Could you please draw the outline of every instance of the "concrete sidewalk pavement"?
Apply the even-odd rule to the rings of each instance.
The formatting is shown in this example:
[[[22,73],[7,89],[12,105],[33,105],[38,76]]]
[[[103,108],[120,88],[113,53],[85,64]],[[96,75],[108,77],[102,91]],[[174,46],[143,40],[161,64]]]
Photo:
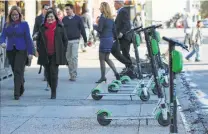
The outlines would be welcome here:
[[[109,126],[103,127],[98,124],[96,117],[96,112],[101,109],[106,109],[112,112],[113,116],[139,116],[150,115],[154,106],[157,104],[157,97],[151,94],[151,98],[149,102],[145,103],[140,100],[136,95],[131,102],[130,97],[117,97],[113,96],[109,97],[103,97],[103,99],[99,101],[92,100],[91,95],[91,90],[97,86],[95,83],[100,77],[100,73],[97,48],[90,48],[87,53],[79,53],[79,61],[78,78],[76,82],[70,82],[68,79],[68,70],[65,66],[61,66],[59,70],[59,83],[57,91],[57,99],[53,100],[49,99],[50,95],[50,91],[43,90],[46,88],[46,82],[42,82],[43,75],[38,75],[39,68],[35,64],[35,60],[32,66],[26,69],[25,76],[26,81],[25,85],[26,91],[19,101],[13,100],[13,83],[12,79],[5,80],[1,84],[1,109],[0,114],[1,122],[1,134],[79,134],[155,134],[169,134],[169,127],[161,127],[156,120],[150,120],[147,126],[145,120],[133,120],[135,121],[127,120],[113,120]],[[178,114],[178,124],[179,134],[186,134],[180,115],[180,114]],[[108,83],[115,79],[111,70],[108,70],[107,75]],[[117,67],[123,67],[117,60],[113,60]],[[106,88],[107,84],[102,86],[103,90],[107,92]]]

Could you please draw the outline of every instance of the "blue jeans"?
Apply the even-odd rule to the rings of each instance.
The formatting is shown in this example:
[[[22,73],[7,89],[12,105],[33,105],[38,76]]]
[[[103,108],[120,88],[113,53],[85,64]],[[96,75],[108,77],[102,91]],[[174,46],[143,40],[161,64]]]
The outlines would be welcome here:
[[[193,50],[186,56],[186,59],[190,59],[196,52],[196,55],[195,60],[199,60],[200,56],[199,51],[200,51],[199,44],[198,46],[197,44],[193,46]]]

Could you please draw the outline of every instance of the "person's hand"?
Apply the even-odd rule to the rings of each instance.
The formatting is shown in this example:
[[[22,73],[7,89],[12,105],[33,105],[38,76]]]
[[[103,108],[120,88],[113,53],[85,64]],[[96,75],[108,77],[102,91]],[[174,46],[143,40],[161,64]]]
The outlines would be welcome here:
[[[36,50],[35,55],[35,57],[39,57],[39,54]]]
[[[2,43],[0,46],[3,48],[6,48],[6,43]]]
[[[28,57],[30,60],[33,59],[33,55],[29,54]]]
[[[96,24],[100,23],[99,22],[100,17],[97,17],[96,20]]]
[[[121,33],[119,33],[118,37],[119,39],[123,37],[123,34]]]

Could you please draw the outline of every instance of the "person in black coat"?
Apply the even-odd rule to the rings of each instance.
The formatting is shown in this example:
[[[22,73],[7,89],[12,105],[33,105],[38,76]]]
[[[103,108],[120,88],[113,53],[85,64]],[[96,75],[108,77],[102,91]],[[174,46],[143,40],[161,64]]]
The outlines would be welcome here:
[[[48,11],[45,18],[44,24],[42,24],[38,33],[37,42],[37,49],[39,57],[38,58],[38,64],[44,66],[47,73],[47,80],[49,85],[51,89],[51,99],[56,99],[56,90],[58,82],[58,69],[59,65],[66,65],[67,62],[66,57],[66,52],[68,41],[67,37],[66,32],[63,25],[59,20],[57,16],[54,11]]]
[[[115,51],[112,47],[112,53],[115,53],[113,54],[120,62],[124,63],[127,69],[127,70],[132,69],[133,69],[133,66],[131,61],[130,54],[129,55],[130,49],[131,39],[128,38],[125,34],[125,33],[131,29],[130,17],[129,12],[124,6],[124,2],[121,0],[115,0],[114,5],[114,6],[117,11],[117,15],[115,20],[116,30],[117,35],[119,43],[120,43],[120,48],[124,57],[121,56],[119,52]],[[118,46],[117,48],[119,48]]]
[[[45,18],[45,16],[49,7],[49,5],[45,4],[42,6],[42,11],[41,15],[40,15],[35,18],[35,22],[33,30],[33,34],[32,35],[34,39],[35,39],[38,33],[39,29],[43,23]],[[46,73],[44,70],[44,82],[46,79]]]

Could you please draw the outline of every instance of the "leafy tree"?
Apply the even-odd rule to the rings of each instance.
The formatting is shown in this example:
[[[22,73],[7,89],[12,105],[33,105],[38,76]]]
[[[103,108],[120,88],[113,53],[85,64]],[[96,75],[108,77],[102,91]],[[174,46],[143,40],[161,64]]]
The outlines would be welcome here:
[[[54,1],[56,2],[58,6],[62,11],[64,9],[64,5],[67,4],[73,4],[74,5],[75,4],[75,0],[65,0],[67,1],[63,0],[58,0]]]
[[[208,16],[208,1],[201,1],[201,14],[202,18],[207,18]]]

